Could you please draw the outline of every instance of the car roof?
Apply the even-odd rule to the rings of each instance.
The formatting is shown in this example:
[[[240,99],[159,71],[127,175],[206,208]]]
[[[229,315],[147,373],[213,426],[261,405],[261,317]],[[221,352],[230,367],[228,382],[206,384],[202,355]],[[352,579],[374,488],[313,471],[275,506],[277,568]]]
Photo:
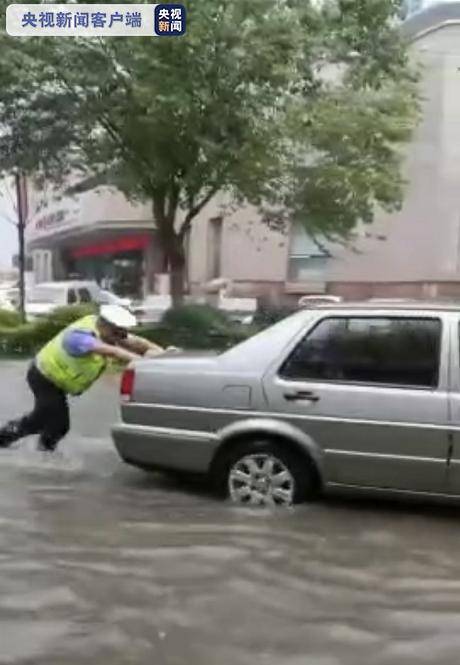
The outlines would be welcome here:
[[[456,311],[460,312],[460,301],[446,300],[431,301],[427,300],[383,300],[352,301],[337,303],[320,303],[314,304],[304,309],[311,310],[332,311],[337,312],[355,310],[384,311],[386,310],[411,311]]]
[[[41,282],[34,285],[38,287],[55,288],[74,287],[85,286],[89,285],[94,286],[96,282],[79,280],[75,280],[73,281],[63,281],[45,282]]]

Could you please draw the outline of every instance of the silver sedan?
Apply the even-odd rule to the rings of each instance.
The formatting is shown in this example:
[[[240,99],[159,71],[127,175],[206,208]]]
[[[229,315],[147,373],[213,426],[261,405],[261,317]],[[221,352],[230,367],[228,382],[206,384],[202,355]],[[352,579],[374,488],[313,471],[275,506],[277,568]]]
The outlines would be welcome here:
[[[321,492],[384,493],[389,496],[434,496],[453,500],[460,495],[460,376],[459,332],[460,312],[456,306],[386,302],[349,305],[325,305],[301,311],[220,355],[200,354],[167,355],[137,362],[126,371],[122,383],[121,422],[113,426],[113,440],[123,461],[147,469],[173,470],[207,475],[219,489],[241,504],[287,505],[303,501]]]

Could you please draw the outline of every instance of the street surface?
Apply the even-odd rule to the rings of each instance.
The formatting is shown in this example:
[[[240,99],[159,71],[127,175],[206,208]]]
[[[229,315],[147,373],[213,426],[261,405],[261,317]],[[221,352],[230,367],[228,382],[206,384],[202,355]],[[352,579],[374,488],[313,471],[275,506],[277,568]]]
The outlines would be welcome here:
[[[119,462],[109,440],[109,425],[117,416],[117,379],[110,376],[73,406],[73,430],[62,447],[63,457],[46,463],[29,441],[17,450],[0,451],[0,663],[51,665],[356,665],[458,664],[460,641],[460,521],[456,509],[378,503],[330,501],[274,514],[265,511],[234,508],[207,495],[206,488],[132,470]],[[0,420],[17,415],[31,403],[23,380],[26,364],[7,361],[1,365]]]

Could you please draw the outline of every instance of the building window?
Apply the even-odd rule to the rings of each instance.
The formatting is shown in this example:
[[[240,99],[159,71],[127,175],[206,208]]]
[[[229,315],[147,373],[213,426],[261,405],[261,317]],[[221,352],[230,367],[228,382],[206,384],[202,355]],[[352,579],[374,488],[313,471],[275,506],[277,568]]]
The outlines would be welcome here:
[[[47,281],[51,281],[52,277],[52,267],[51,260],[52,256],[51,251],[45,250],[35,250],[33,254],[32,268],[34,273],[34,278],[36,283]]]
[[[222,245],[223,223],[223,217],[217,217],[209,220],[208,233],[208,278],[213,279],[221,277],[222,261]]]
[[[289,257],[288,264],[288,281],[295,282],[299,282],[322,279],[323,280],[328,261],[331,255],[323,246],[314,240],[308,234],[302,226],[294,226],[291,231],[291,236]]]

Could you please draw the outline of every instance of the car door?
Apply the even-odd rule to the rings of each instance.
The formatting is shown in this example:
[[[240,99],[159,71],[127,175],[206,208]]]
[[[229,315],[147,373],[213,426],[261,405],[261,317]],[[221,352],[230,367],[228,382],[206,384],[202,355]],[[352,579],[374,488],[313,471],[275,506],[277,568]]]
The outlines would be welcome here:
[[[308,433],[324,451],[326,482],[336,484],[419,491],[443,492],[447,486],[448,418],[447,373],[449,331],[441,315],[381,314],[373,316],[364,312],[324,316],[296,342],[282,362],[268,372],[263,382],[270,411],[277,411]]]
[[[453,312],[450,323],[451,327],[451,333],[450,374],[450,388],[449,399],[451,428],[450,433],[450,442],[448,454],[448,484],[450,493],[460,495],[460,316]]]
[[[113,304],[111,300],[111,294],[105,290],[101,290],[99,293],[97,298],[95,299],[98,305],[104,305]]]

